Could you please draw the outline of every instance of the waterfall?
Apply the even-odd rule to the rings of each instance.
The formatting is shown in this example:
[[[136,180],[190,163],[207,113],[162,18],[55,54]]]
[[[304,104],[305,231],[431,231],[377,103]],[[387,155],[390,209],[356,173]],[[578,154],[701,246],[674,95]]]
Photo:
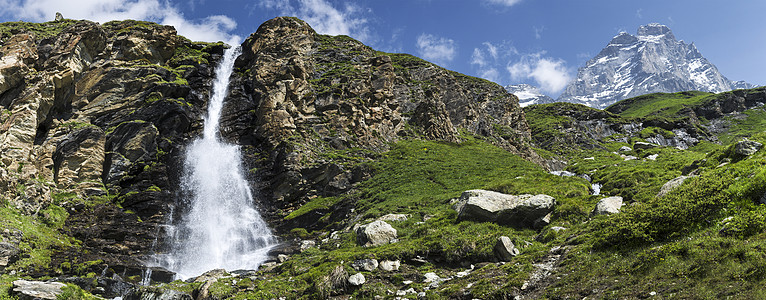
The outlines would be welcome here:
[[[168,234],[170,241],[170,252],[163,255],[157,255],[156,260],[160,266],[177,273],[177,277],[186,278],[199,275],[209,270],[221,268],[231,271],[241,269],[257,269],[260,264],[266,260],[268,251],[277,241],[255,208],[253,196],[244,175],[239,146],[223,142],[218,134],[220,117],[224,101],[228,93],[229,79],[233,71],[234,61],[241,51],[238,46],[226,50],[220,65],[216,68],[211,97],[209,101],[207,115],[204,120],[204,131],[202,137],[192,142],[187,148],[181,182],[182,200],[184,209],[171,227],[173,232]]]

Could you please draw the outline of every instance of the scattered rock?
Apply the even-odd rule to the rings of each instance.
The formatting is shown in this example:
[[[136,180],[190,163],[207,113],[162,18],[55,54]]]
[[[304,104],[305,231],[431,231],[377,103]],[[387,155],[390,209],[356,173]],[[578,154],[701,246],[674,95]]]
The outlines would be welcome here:
[[[312,240],[302,240],[300,244],[300,251],[303,252],[309,249],[310,248],[316,247],[316,241]]]
[[[630,155],[620,155],[622,159],[623,158],[626,161],[633,160],[637,160],[638,158],[638,157]]]
[[[654,161],[658,158],[659,154],[652,154],[654,155],[650,155],[646,157],[646,159]]]
[[[510,225],[516,227],[535,227],[535,223],[551,213],[556,202],[553,197],[546,195],[510,195],[484,190],[470,190],[462,193],[461,197],[458,201],[456,208],[458,211],[458,220],[466,220],[494,222],[505,225]]]
[[[632,148],[631,148],[627,146],[623,146],[621,147],[620,147],[618,151],[621,152],[627,152],[632,151]]]
[[[567,171],[551,171],[550,173],[557,176],[568,177],[576,176],[576,173],[571,172]]]
[[[596,206],[592,212],[593,215],[598,215],[613,214],[618,213],[623,205],[623,198],[618,196],[613,196],[615,197],[610,197],[604,198],[599,201]]]
[[[348,279],[348,283],[354,286],[360,286],[366,282],[366,280],[363,274],[359,273],[355,273],[357,274],[351,275]]]
[[[429,272],[429,273],[424,274],[424,278],[425,277],[423,282],[425,283],[438,282],[443,281],[441,280],[443,279],[433,272]]]
[[[411,216],[407,214],[387,214],[377,219],[378,221],[395,222],[399,222],[406,221]]]
[[[502,261],[510,261],[519,254],[519,251],[512,242],[509,237],[505,236],[499,236],[494,247],[494,253],[497,258]]]
[[[669,181],[662,186],[660,190],[656,196],[660,198],[663,197],[672,191],[680,186],[686,179],[690,177],[691,176],[679,176]]]
[[[20,299],[46,299],[55,300],[62,292],[62,288],[66,286],[65,284],[58,282],[26,281],[28,280],[17,280],[13,282],[13,292],[18,294]]]
[[[359,227],[356,231],[358,244],[366,247],[382,245],[397,242],[397,230],[395,229],[389,224],[383,221],[375,221],[373,222]]]
[[[755,153],[762,148],[763,144],[745,139],[736,143],[734,149],[734,154],[742,156],[749,156]]]
[[[660,146],[655,144],[644,142],[636,142],[635,144],[634,142],[633,148],[637,150],[644,150],[651,149],[659,147]]]
[[[364,270],[365,271],[372,271],[378,268],[379,264],[377,260],[375,259],[363,259],[361,260],[357,260],[351,263],[352,268],[353,268],[358,271]]]
[[[392,261],[388,260],[384,260],[379,263],[379,266],[381,270],[387,271],[389,272],[394,271],[398,271],[401,265],[399,260]]]
[[[280,254],[277,256],[277,260],[281,263],[283,263],[289,259],[289,256],[288,256],[284,254]]]

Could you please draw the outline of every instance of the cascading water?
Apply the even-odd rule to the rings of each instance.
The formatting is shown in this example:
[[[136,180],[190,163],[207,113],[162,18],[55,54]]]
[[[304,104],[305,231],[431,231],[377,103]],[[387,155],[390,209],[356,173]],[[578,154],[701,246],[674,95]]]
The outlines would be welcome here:
[[[172,227],[174,232],[167,234],[171,240],[170,253],[156,256],[158,265],[176,273],[178,277],[185,278],[199,275],[206,271],[219,268],[230,270],[247,269],[257,269],[260,264],[266,260],[268,251],[275,244],[276,240],[254,206],[252,194],[244,175],[239,146],[223,142],[218,135],[219,121],[224,100],[228,93],[229,78],[232,73],[235,59],[241,52],[237,46],[225,51],[222,61],[216,69],[212,93],[208,106],[208,113],[204,120],[204,129],[203,136],[192,143],[187,148],[181,187],[186,210]]]

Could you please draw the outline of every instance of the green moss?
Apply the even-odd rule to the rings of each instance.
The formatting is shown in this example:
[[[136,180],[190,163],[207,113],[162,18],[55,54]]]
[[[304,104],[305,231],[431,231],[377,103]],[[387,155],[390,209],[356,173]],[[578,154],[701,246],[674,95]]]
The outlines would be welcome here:
[[[47,268],[51,260],[51,256],[54,249],[62,249],[76,246],[80,243],[72,238],[64,235],[58,231],[62,226],[67,215],[66,211],[62,208],[51,204],[50,206],[41,211],[40,217],[26,216],[11,208],[0,208],[0,228],[23,233],[23,238],[19,244],[19,248],[24,255],[13,265],[8,268],[12,270],[23,270],[37,268]]]
[[[682,109],[699,105],[715,94],[702,92],[690,91],[692,92],[666,93],[657,93],[644,95],[620,101],[607,108],[606,111],[620,114],[621,116],[632,117],[649,117],[653,118],[676,119],[680,117],[679,113]]]
[[[328,209],[340,201],[340,197],[317,197],[303,205],[298,209],[292,212],[283,219],[290,220],[305,214],[311,211],[318,210],[323,210]]]
[[[76,285],[72,284],[68,284],[62,288],[62,293],[57,296],[57,300],[94,300],[103,299],[103,298],[95,296],[83,290]]]
[[[0,42],[4,42],[13,35],[24,32],[33,33],[38,40],[49,38],[59,35],[63,30],[79,21],[67,19],[59,21],[53,21],[41,23],[19,22],[12,22],[0,23]]]

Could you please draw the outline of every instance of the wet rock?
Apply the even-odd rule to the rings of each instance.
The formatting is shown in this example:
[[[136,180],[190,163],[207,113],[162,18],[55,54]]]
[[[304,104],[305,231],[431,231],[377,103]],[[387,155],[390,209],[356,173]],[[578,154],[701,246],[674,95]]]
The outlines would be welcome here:
[[[62,292],[62,288],[66,286],[65,284],[58,282],[26,281],[28,280],[17,280],[13,282],[13,291],[21,300],[32,299],[44,299],[55,300]]]
[[[540,226],[541,220],[551,213],[556,203],[553,197],[546,195],[510,195],[484,190],[471,190],[463,192],[455,207],[458,212],[458,220],[466,220],[495,222],[499,224],[510,225],[516,227],[534,228],[536,221]]]
[[[623,198],[618,196],[610,197],[601,199],[597,204],[592,212],[593,215],[598,215],[613,214],[618,213],[623,205]]]
[[[358,244],[366,247],[382,245],[397,242],[397,230],[395,229],[389,224],[383,221],[376,221],[359,227],[356,231]]]
[[[520,252],[515,246],[512,242],[509,237],[505,236],[500,236],[497,240],[495,245],[493,249],[495,255],[499,260],[504,261],[512,261],[513,257],[517,256]]]
[[[159,289],[151,287],[136,287],[128,292],[124,295],[122,297],[123,300],[190,300],[194,299],[192,296],[186,293],[170,289]]]
[[[193,279],[193,282],[198,282],[196,283],[202,282],[215,281],[228,275],[225,269],[215,269],[206,272],[199,276]]]
[[[374,270],[378,268],[379,264],[377,260],[375,259],[364,259],[360,260],[357,260],[351,263],[351,267],[358,271],[367,271],[369,272]]]
[[[392,261],[390,260],[384,260],[379,263],[379,266],[381,270],[390,272],[393,271],[398,271],[401,264],[399,260]]]
[[[366,280],[363,274],[359,273],[357,273],[348,277],[348,283],[352,285],[353,286],[360,286],[366,282]]]
[[[760,149],[763,147],[763,144],[745,139],[736,143],[734,149],[734,154],[742,156],[749,156],[756,153]]]

